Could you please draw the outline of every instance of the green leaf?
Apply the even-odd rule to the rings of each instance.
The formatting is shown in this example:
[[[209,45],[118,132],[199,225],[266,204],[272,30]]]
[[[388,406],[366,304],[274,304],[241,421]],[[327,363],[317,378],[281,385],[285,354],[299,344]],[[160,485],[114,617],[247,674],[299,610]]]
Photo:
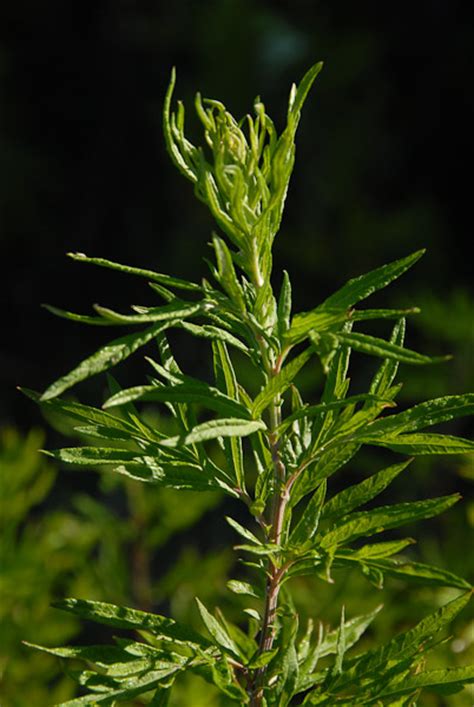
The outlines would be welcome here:
[[[214,341],[212,345],[214,373],[217,387],[221,390],[226,392],[229,397],[233,400],[240,401],[241,397],[236,376],[228,350],[224,342]],[[245,486],[245,477],[242,441],[237,437],[233,437],[224,441],[224,447],[229,467],[238,487],[244,490]],[[243,401],[245,404],[245,397]]]
[[[293,422],[302,419],[307,419],[321,415],[325,415],[327,412],[340,409],[364,401],[383,403],[387,406],[393,406],[392,401],[369,394],[358,394],[342,400],[336,400],[332,402],[322,403],[310,406],[304,406],[287,416],[279,426],[277,430],[279,437],[291,426]]]
[[[399,319],[407,315],[420,313],[420,309],[416,307],[406,309],[376,309],[354,310],[351,312],[350,317],[352,321],[361,321],[379,319]]]
[[[172,641],[178,643],[205,648],[209,646],[209,641],[192,629],[172,619],[155,614],[115,605],[108,603],[72,598],[68,598],[53,603],[52,606],[79,616],[84,619],[119,628],[150,632],[158,638]]]
[[[161,445],[167,447],[173,447],[189,445],[221,437],[242,437],[247,436],[255,432],[266,428],[265,422],[258,420],[246,421],[235,418],[223,418],[202,423],[194,427],[189,433],[167,438],[159,442]]]
[[[227,293],[238,310],[243,313],[246,309],[243,292],[242,288],[237,278],[231,254],[225,242],[213,233],[213,244],[216,256],[219,278],[219,282]]]
[[[249,353],[249,349],[242,341],[232,334],[224,329],[211,325],[197,325],[191,322],[183,321],[181,327],[195,336],[214,341],[221,341],[234,347],[247,354]]]
[[[191,282],[167,275],[144,269],[132,267],[112,262],[108,260],[100,258],[88,257],[82,253],[68,253],[67,255],[74,260],[92,264],[126,273],[143,277],[161,284],[179,289],[194,291],[202,291],[201,285]]]
[[[348,319],[349,315],[347,309],[325,308],[317,308],[308,312],[297,313],[293,318],[290,327],[285,336],[285,340],[289,345],[294,345],[304,340],[311,331],[320,332],[325,332],[344,322]]]
[[[355,508],[366,503],[374,498],[380,493],[413,461],[410,459],[401,463],[389,467],[375,474],[358,484],[348,487],[332,498],[325,505],[322,514],[322,518],[326,520],[330,518],[346,515]]]
[[[474,452],[474,441],[453,436],[440,434],[431,434],[421,433],[419,434],[401,434],[392,437],[388,435],[380,438],[369,436],[367,440],[363,439],[367,444],[385,447],[399,453],[411,455],[450,454],[466,454]]]
[[[179,300],[175,300],[167,305],[152,308],[140,307],[140,312],[135,314],[129,315],[123,314],[99,305],[94,305],[94,309],[103,317],[113,323],[125,325],[179,320],[180,321],[186,317],[203,312],[204,307],[201,302],[194,303],[190,303]]]
[[[474,665],[467,665],[458,667],[425,671],[410,676],[406,676],[401,680],[390,683],[377,695],[377,699],[401,695],[425,688],[436,688],[453,687],[454,691],[458,691],[468,684],[474,683]]]
[[[403,580],[419,582],[427,586],[453,587],[464,590],[471,590],[471,585],[467,581],[453,573],[436,567],[425,564],[394,559],[380,559],[378,560],[368,560],[364,563],[370,567],[390,576]]]
[[[283,341],[285,335],[288,331],[290,327],[290,320],[292,304],[292,296],[291,283],[286,269],[283,273],[283,277],[280,294],[278,302],[277,313],[278,335],[281,341]]]
[[[316,78],[322,69],[323,67],[323,62],[318,62],[311,67],[306,73],[298,85],[299,86],[293,85],[291,90],[288,111],[288,120],[293,117],[293,121],[297,119],[301,111],[307,96]]]
[[[91,325],[102,326],[114,326],[116,322],[109,321],[101,317],[97,317],[88,315],[82,315],[64,310],[48,304],[44,304],[41,306],[51,313],[57,316],[68,320]]]
[[[142,429],[135,426],[129,421],[93,407],[74,402],[57,399],[53,399],[42,401],[40,395],[28,389],[20,388],[22,392],[36,402],[41,402],[42,408],[53,413],[62,415],[77,420],[89,422],[103,427],[107,429],[116,430],[126,435],[129,439],[138,433]]]
[[[262,544],[260,540],[250,531],[239,523],[230,517],[226,516],[226,520],[231,527],[242,537],[247,540],[258,545]]]
[[[449,360],[450,356],[444,356],[430,357],[400,346],[379,338],[360,333],[348,333],[340,332],[336,335],[338,339],[355,350],[369,355],[396,360],[402,363],[417,365],[433,364]]]
[[[311,498],[304,511],[299,521],[291,533],[289,540],[289,544],[297,547],[311,539],[317,530],[326,493],[326,482],[323,481]]]
[[[244,595],[251,596],[257,598],[262,598],[263,594],[262,591],[247,582],[245,582],[238,580],[229,580],[227,583],[227,587],[233,592],[240,595]]]
[[[104,409],[125,404],[130,401],[138,400],[149,401],[179,403],[193,403],[202,405],[221,414],[246,419],[250,419],[250,413],[243,405],[218,390],[200,381],[161,387],[154,385],[145,385],[123,390],[109,398],[103,405]]]
[[[353,513],[336,524],[334,528],[323,536],[320,542],[323,548],[328,548],[346,543],[359,537],[371,535],[377,533],[419,520],[429,518],[446,510],[460,499],[459,493],[453,495],[420,501],[397,504],[376,508],[366,512]]]
[[[385,558],[400,552],[409,546],[414,544],[415,542],[411,537],[399,540],[379,542],[362,546],[356,549],[351,548],[346,550],[342,549],[337,551],[335,555],[336,560],[346,561],[363,562],[366,560],[379,559]]]
[[[238,660],[242,658],[238,645],[234,642],[227,631],[209,612],[199,599],[196,596],[196,600],[202,620],[217,646]]]
[[[393,359],[387,358],[382,363],[378,369],[371,383],[369,392],[372,394],[383,396],[390,388],[396,376],[399,366],[399,362]],[[390,339],[391,344],[402,347],[405,339],[406,320],[403,318],[397,322],[393,328]]]
[[[371,423],[367,427],[367,434],[364,433],[364,438],[398,434],[406,432],[412,432],[459,417],[470,415],[474,414],[474,394],[465,394],[442,397],[419,404],[403,412],[389,416]]]
[[[324,301],[322,307],[327,308],[342,308],[346,309],[354,305],[358,302],[366,298],[374,292],[383,288],[396,279],[418,261],[420,257],[425,253],[424,249],[415,252],[408,256],[378,268],[368,273],[350,280],[339,290]]]
[[[259,418],[267,406],[271,404],[274,398],[282,394],[291,384],[298,373],[311,357],[314,352],[311,346],[284,366],[282,370],[276,375],[270,378],[270,379],[255,399],[253,403],[252,414],[255,419]]]
[[[298,627],[298,615],[288,607],[284,607],[281,611],[282,615],[280,619],[281,623],[280,635],[278,637],[278,652],[270,664],[271,675],[278,676],[276,684],[272,685],[271,692],[272,698],[278,697],[278,702],[272,700],[272,704],[278,704],[279,707],[285,707],[290,704],[291,698],[294,694],[298,679],[299,669],[296,647],[296,642]]]
[[[172,321],[156,324],[146,330],[125,336],[108,343],[94,354],[83,361],[69,373],[59,379],[48,388],[41,397],[42,401],[56,397],[79,382],[111,368],[127,358],[139,348],[157,336],[161,331],[173,325]]]
[[[471,597],[471,592],[466,592],[426,617],[412,629],[398,635],[382,647],[370,650],[354,660],[354,664],[337,679],[333,687],[341,690],[347,685],[368,677],[380,681],[380,668],[385,668],[392,660],[409,658],[419,652],[421,646],[427,641],[431,639],[443,628],[449,624],[466,605]]]

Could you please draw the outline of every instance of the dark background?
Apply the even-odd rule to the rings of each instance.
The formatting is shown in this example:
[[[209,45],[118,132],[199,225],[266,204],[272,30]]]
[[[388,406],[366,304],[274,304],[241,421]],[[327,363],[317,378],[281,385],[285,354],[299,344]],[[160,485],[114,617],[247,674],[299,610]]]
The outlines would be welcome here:
[[[119,309],[151,299],[143,282],[67,260],[66,251],[78,251],[196,279],[206,273],[202,259],[213,223],[168,159],[161,134],[160,113],[171,65],[178,67],[177,95],[187,102],[189,123],[193,131],[192,97],[195,91],[223,100],[237,117],[251,110],[253,98],[259,92],[281,129],[289,86],[314,62],[323,58],[325,65],[305,108],[298,139],[297,161],[282,229],[276,242],[275,273],[285,266],[293,277],[297,308],[311,307],[349,277],[425,246],[429,253],[380,303],[438,302],[442,310],[414,325],[409,344],[426,344],[433,353],[452,350],[452,341],[444,342],[442,316],[453,306],[465,307],[473,264],[466,251],[471,235],[472,198],[468,149],[472,120],[472,87],[468,67],[473,35],[461,3],[437,1],[395,4],[340,2],[252,2],[248,0],[69,2],[50,0],[39,3],[17,0],[1,10],[3,96],[0,251],[2,328],[0,363],[0,421],[27,428],[41,420],[38,410],[14,390],[17,384],[41,390],[105,341],[111,332],[57,320],[39,306],[42,301],[85,313],[95,301]],[[442,373],[453,392],[461,392],[469,379],[469,360],[462,359]],[[134,365],[122,371],[124,385]]]

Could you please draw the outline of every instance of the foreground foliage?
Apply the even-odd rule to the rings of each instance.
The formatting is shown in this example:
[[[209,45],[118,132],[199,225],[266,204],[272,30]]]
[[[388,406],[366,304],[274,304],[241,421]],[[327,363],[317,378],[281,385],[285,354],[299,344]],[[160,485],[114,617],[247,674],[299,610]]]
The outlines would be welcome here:
[[[133,307],[128,315],[97,305],[94,317],[51,308],[57,315],[93,325],[134,327],[132,332],[115,339],[51,385],[39,399],[45,409],[74,419],[77,431],[97,441],[94,445],[64,448],[50,453],[58,460],[87,468],[100,466],[144,483],[188,491],[221,491],[246,505],[250,515],[246,526],[228,516],[247,575],[228,581],[228,590],[249,599],[245,611],[246,630],[196,600],[205,631],[199,632],[170,618],[102,602],[65,598],[57,607],[83,618],[134,632],[142,639],[117,637],[115,645],[41,649],[64,658],[83,659],[89,666],[76,676],[87,694],[64,705],[112,704],[145,695],[152,705],[166,705],[176,678],[188,671],[215,685],[230,703],[284,707],[289,704],[352,705],[413,705],[424,689],[453,692],[474,681],[474,666],[426,670],[425,655],[443,638],[443,631],[470,600],[470,583],[449,571],[409,560],[404,552],[414,539],[390,535],[380,541],[373,536],[444,512],[460,499],[458,495],[377,506],[371,503],[402,472],[408,478],[412,459],[421,455],[472,453],[474,445],[470,440],[425,430],[474,411],[474,394],[447,396],[424,402],[401,412],[392,412],[400,385],[395,382],[399,364],[426,365],[443,361],[404,347],[405,317],[418,310],[362,309],[358,304],[405,273],[422,256],[422,250],[349,281],[310,312],[293,313],[290,277],[284,272],[277,297],[271,283],[273,239],[278,232],[295,155],[295,135],[304,101],[322,65],[316,64],[290,92],[286,128],[279,137],[260,99],[255,99],[255,115],[238,123],[218,101],[196,99],[196,110],[204,128],[206,148],[196,148],[184,135],[184,107],[171,111],[174,75],[165,101],[164,132],[170,156],[181,173],[193,183],[197,197],[207,205],[227,241],[215,233],[212,240],[215,262],[210,264],[212,279],[198,283],[73,253],[73,259],[145,278],[163,304]],[[352,651],[381,609],[379,605],[365,615],[346,617],[343,606],[338,627],[331,630],[322,621],[302,626],[291,596],[291,579],[307,574],[332,584],[336,571],[357,569],[378,588],[387,576],[458,589],[460,595],[377,649]],[[110,377],[110,396],[100,409],[57,397],[85,379],[111,368],[151,341],[158,344],[158,354],[148,358],[151,373],[147,382],[124,390]],[[200,380],[183,371],[173,355],[170,333],[176,329],[209,343],[212,357],[212,381]],[[355,457],[364,445],[387,449],[396,455],[390,464],[352,485],[347,467],[343,491],[332,491],[332,477]],[[367,393],[351,393],[348,373],[352,352],[381,359]],[[298,373],[308,371],[316,359],[325,373],[325,384],[317,402],[306,402],[297,383]],[[358,321],[394,320],[388,340],[356,331]],[[149,402],[163,404],[173,421],[154,425],[140,407]],[[253,377],[244,384],[241,371],[251,366]]]

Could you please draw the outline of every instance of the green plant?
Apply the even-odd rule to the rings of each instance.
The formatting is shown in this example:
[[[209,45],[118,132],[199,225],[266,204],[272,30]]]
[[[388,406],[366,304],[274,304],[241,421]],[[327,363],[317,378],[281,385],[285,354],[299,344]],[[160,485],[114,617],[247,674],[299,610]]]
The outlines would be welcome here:
[[[272,288],[272,243],[279,228],[295,155],[295,135],[305,99],[322,65],[317,63],[290,92],[286,127],[279,137],[259,98],[255,103],[255,116],[237,122],[218,101],[196,99],[196,110],[204,128],[206,147],[197,149],[184,135],[184,105],[172,113],[173,74],[164,107],[164,131],[169,154],[180,172],[194,184],[196,196],[208,206],[225,239],[214,233],[212,243],[216,263],[210,263],[212,279],[198,283],[75,253],[73,259],[146,278],[164,305],[132,307],[133,314],[122,314],[97,305],[94,317],[50,309],[71,320],[102,326],[145,326],[106,345],[38,396],[43,407],[78,421],[77,431],[97,440],[97,446],[67,447],[51,453],[57,460],[87,467],[104,466],[128,478],[180,490],[221,491],[248,508],[248,523],[226,519],[241,540],[243,576],[228,581],[228,588],[244,603],[244,623],[231,623],[218,609],[214,615],[197,599],[207,635],[164,616],[105,603],[76,599],[64,599],[55,605],[80,617],[138,633],[138,638],[115,638],[115,645],[42,648],[55,655],[87,661],[89,667],[77,674],[86,694],[65,705],[105,704],[142,699],[154,705],[168,705],[175,680],[190,672],[217,686],[224,704],[277,705],[414,705],[423,689],[454,693],[474,680],[473,666],[426,670],[426,655],[440,640],[443,630],[470,600],[470,583],[448,571],[410,560],[406,552],[414,540],[392,536],[378,543],[363,539],[439,514],[454,505],[460,495],[358,509],[378,496],[418,455],[471,453],[474,446],[468,439],[421,430],[473,412],[474,395],[449,396],[424,402],[402,412],[389,414],[401,385],[393,383],[399,364],[432,364],[444,361],[404,348],[405,316],[418,310],[358,309],[358,303],[398,278],[422,256],[422,250],[351,280],[312,311],[292,314],[290,277],[284,272],[278,298]],[[338,573],[356,568],[379,588],[386,576],[459,590],[458,596],[382,646],[352,651],[381,609],[346,619],[343,606],[339,626],[331,630],[320,616],[317,630],[312,621],[302,628],[291,594],[292,578],[312,574],[318,582],[333,584]],[[123,390],[111,379],[111,395],[100,409],[57,398],[72,386],[115,365],[149,342],[157,342],[160,359],[148,358],[152,373],[147,383]],[[168,335],[174,328],[210,343],[212,354],[212,383],[184,373],[173,355]],[[353,484],[346,469],[344,490],[332,493],[331,478],[354,458],[364,444],[407,456]],[[348,368],[352,351],[382,359],[367,393],[350,394]],[[326,380],[317,403],[304,402],[297,375],[316,359],[320,361]],[[353,331],[356,323],[375,319],[396,320],[389,340]],[[136,405],[145,402],[164,404],[170,415],[158,424]]]

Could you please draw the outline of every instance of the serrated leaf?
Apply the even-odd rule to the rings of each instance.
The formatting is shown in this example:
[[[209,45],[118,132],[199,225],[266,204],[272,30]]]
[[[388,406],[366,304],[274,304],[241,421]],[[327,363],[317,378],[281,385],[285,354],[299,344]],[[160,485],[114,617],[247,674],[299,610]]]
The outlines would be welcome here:
[[[107,409],[137,400],[161,402],[196,404],[202,405],[221,414],[246,419],[250,419],[250,413],[245,407],[219,390],[199,381],[194,381],[190,383],[183,383],[175,385],[159,387],[155,385],[148,385],[138,386],[120,391],[105,402],[102,408]]]
[[[362,536],[368,536],[418,520],[430,518],[446,510],[460,499],[459,493],[453,495],[420,501],[397,504],[376,508],[366,512],[353,513],[336,524],[334,528],[325,534],[321,539],[320,543],[323,548],[328,548],[341,545]]]
[[[453,573],[443,569],[421,563],[404,561],[395,559],[367,559],[362,562],[372,569],[387,575],[403,580],[417,582],[429,586],[454,587],[463,590],[467,590],[471,589],[471,585],[467,581]]]
[[[67,320],[90,325],[101,326],[114,326],[115,323],[107,320],[99,316],[99,317],[88,315],[83,315],[76,313],[67,311],[51,305],[46,304],[42,304],[42,307],[54,315]]]
[[[364,433],[364,437],[391,435],[408,432],[415,432],[429,426],[448,421],[455,418],[474,414],[474,394],[446,396],[421,403],[403,412],[391,415],[373,422],[367,426],[367,434]]]
[[[232,639],[223,625],[213,616],[210,613],[198,598],[196,596],[196,600],[202,620],[213,639],[215,644],[236,659],[240,661],[242,657],[238,646]]]
[[[326,520],[333,517],[340,517],[347,514],[355,508],[366,503],[374,498],[380,493],[413,461],[410,459],[399,464],[393,465],[375,474],[358,484],[348,487],[332,498],[325,505],[322,514],[322,518]]]
[[[383,288],[396,279],[416,263],[419,258],[424,254],[425,250],[419,250],[404,258],[392,262],[376,269],[368,273],[349,280],[343,287],[324,301],[322,307],[341,308],[348,308],[354,305],[358,302],[366,298],[374,292]]]
[[[244,595],[251,596],[257,598],[262,598],[262,592],[257,588],[250,584],[250,583],[238,580],[229,580],[227,583],[227,587],[233,592],[240,595]]]
[[[170,447],[184,446],[206,441],[220,437],[242,437],[247,436],[259,430],[266,429],[266,425],[260,420],[254,420],[248,421],[235,418],[221,418],[196,425],[189,433],[167,438],[160,442],[161,446]]]
[[[471,597],[471,592],[466,592],[426,617],[413,628],[398,635],[382,647],[370,650],[354,660],[354,664],[337,679],[334,686],[341,690],[346,685],[370,676],[376,679],[380,674],[380,668],[387,665],[391,660],[400,659],[406,659],[416,654],[422,645],[453,620],[456,615],[465,607]]]
[[[225,518],[227,522],[240,536],[249,541],[258,545],[262,544],[260,540],[250,531],[239,523],[227,515]]]
[[[245,313],[246,309],[242,287],[237,278],[231,254],[225,242],[213,233],[213,246],[215,251],[220,283],[231,299],[238,311]]]
[[[380,365],[372,380],[369,391],[372,394],[383,396],[387,393],[395,378],[398,371],[399,362],[393,359],[387,358]],[[402,347],[404,343],[406,326],[406,320],[402,317],[394,326],[389,340],[391,344]]]
[[[285,392],[291,384],[298,373],[311,357],[313,353],[312,347],[308,347],[306,350],[286,364],[278,374],[272,377],[257,396],[253,402],[252,414],[254,418],[259,418],[268,405],[270,405],[275,398]]]
[[[352,548],[347,550],[342,549],[337,551],[335,555],[336,560],[340,560],[346,562],[364,562],[365,560],[382,559],[400,552],[409,546],[414,544],[415,542],[411,537],[399,540],[379,542],[362,546],[362,547],[355,549]]]
[[[419,314],[420,310],[416,307],[405,309],[376,309],[354,310],[351,312],[350,317],[352,321],[362,321],[380,319],[399,319],[407,315],[414,314]]]
[[[158,273],[153,271],[120,264],[102,258],[88,257],[82,253],[68,253],[67,255],[74,260],[82,262],[88,263],[115,270],[125,273],[147,278],[147,279],[172,287],[179,289],[197,291],[202,291],[201,285],[164,274]]]
[[[53,602],[52,606],[77,615],[84,619],[119,628],[150,632],[158,638],[193,646],[199,646],[206,649],[210,644],[208,640],[192,629],[172,619],[155,614],[121,606],[117,606],[109,603],[71,598]]]
[[[291,321],[291,325],[285,336],[285,342],[292,346],[302,341],[312,332],[323,333],[345,322],[349,317],[349,313],[347,309],[319,307],[313,310],[296,314]]]
[[[317,530],[326,493],[326,482],[323,481],[312,497],[304,510],[300,520],[292,531],[289,538],[289,544],[297,547],[311,539]]]
[[[41,402],[56,397],[79,382],[111,368],[127,358],[138,349],[156,337],[161,331],[173,325],[172,320],[165,323],[159,323],[143,331],[125,336],[108,343],[94,354],[83,361],[69,373],[59,379],[47,388],[42,396]]]
[[[337,400],[330,402],[317,404],[310,406],[304,406],[293,413],[287,416],[279,426],[277,430],[278,435],[282,435],[288,428],[294,422],[301,419],[313,418],[320,415],[324,415],[328,412],[341,409],[347,406],[367,401],[381,403],[387,406],[391,406],[392,402],[387,399],[381,398],[375,395],[367,394],[358,394],[341,400]]]
[[[458,667],[425,671],[409,676],[405,676],[403,680],[395,681],[382,689],[376,698],[394,697],[392,696],[401,695],[425,688],[432,688],[455,687],[454,691],[461,690],[465,685],[474,683],[474,665],[467,665]]]
[[[140,308],[140,313],[129,315],[120,313],[105,307],[98,305],[94,305],[94,309],[104,318],[118,325],[126,325],[179,320],[200,313],[204,312],[204,306],[202,302],[193,303],[186,302],[180,300],[176,300],[164,306],[149,308],[146,307]]]
[[[338,340],[349,346],[353,349],[362,353],[373,356],[391,359],[404,363],[415,365],[422,365],[438,363],[449,360],[450,356],[440,356],[430,357],[392,343],[383,339],[365,334],[339,332],[337,335]]]
[[[212,346],[214,373],[217,387],[224,392],[232,399],[236,401],[242,400],[244,406],[247,411],[249,404],[241,394],[232,362],[225,343],[220,341],[213,341]],[[224,448],[229,466],[236,481],[237,486],[243,490],[245,487],[245,475],[243,457],[243,450],[241,438],[234,437],[229,440],[224,440]]]
[[[392,436],[388,435],[379,438],[369,436],[366,440],[361,438],[359,441],[363,441],[368,444],[388,448],[396,452],[409,455],[452,454],[466,454],[474,452],[474,441],[458,437],[442,434],[438,434],[418,433],[420,434],[401,434]]]
[[[283,341],[285,335],[290,327],[290,322],[292,303],[292,294],[291,283],[286,269],[283,273],[283,277],[277,309],[277,313],[278,335],[281,341]]]
[[[234,347],[247,354],[249,353],[248,347],[238,338],[226,330],[212,325],[197,325],[191,322],[183,321],[181,327],[195,336],[214,341],[221,341]]]

